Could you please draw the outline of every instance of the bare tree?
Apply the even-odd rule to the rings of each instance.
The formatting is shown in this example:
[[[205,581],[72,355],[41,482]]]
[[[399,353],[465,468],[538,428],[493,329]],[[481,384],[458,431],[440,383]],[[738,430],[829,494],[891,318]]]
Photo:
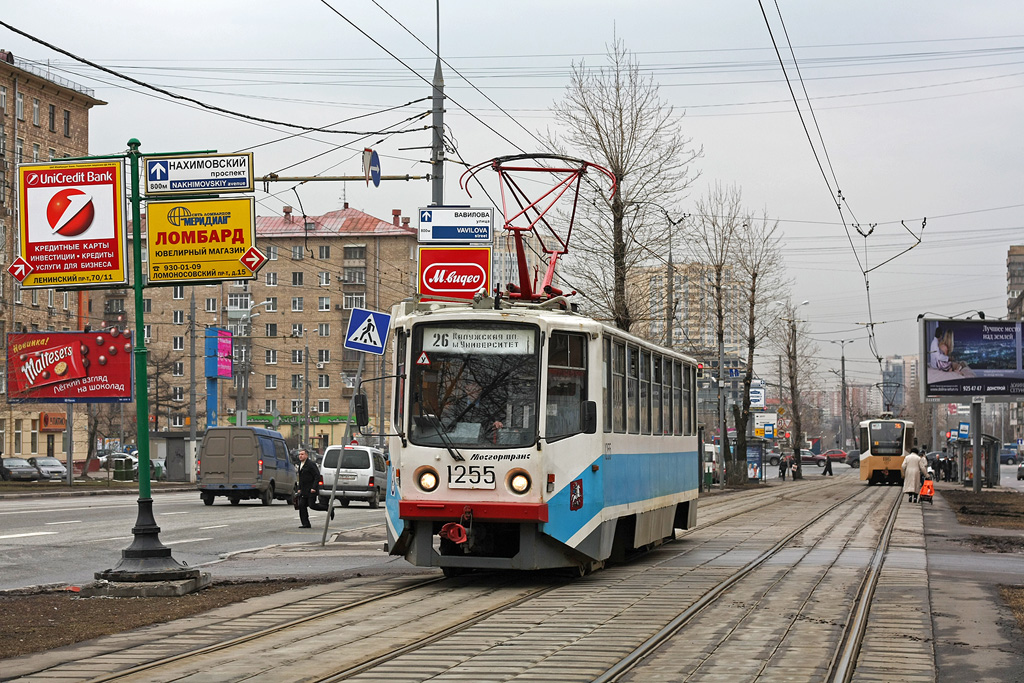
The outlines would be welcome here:
[[[631,299],[626,286],[632,270],[654,254],[661,254],[667,237],[657,204],[669,204],[698,177],[690,172],[690,164],[704,153],[691,147],[691,139],[682,134],[678,114],[660,98],[658,85],[617,38],[607,50],[607,65],[594,69],[581,62],[574,65],[564,97],[553,109],[558,129],[548,135],[550,145],[560,153],[579,157],[606,167],[615,177],[619,189],[612,197],[590,188],[578,211],[572,257],[566,261],[567,272],[591,285],[586,294],[596,308],[595,315],[612,319],[619,328],[628,331],[636,318],[636,308],[642,305],[635,293]]]
[[[756,349],[767,340],[774,320],[764,313],[772,301],[782,297],[789,283],[785,279],[785,264],[783,260],[777,221],[770,221],[765,213],[758,217],[748,215],[737,233],[735,266],[737,278],[742,288],[739,304],[744,310],[736,313],[745,313],[744,330],[744,344],[746,352],[746,365],[742,383],[741,404],[733,406],[736,429],[736,450],[730,466],[727,470],[729,483],[742,483],[746,477],[744,463],[746,451],[746,436],[750,414],[750,390],[754,372],[754,358]]]
[[[724,354],[725,325],[729,306],[729,294],[734,284],[733,279],[734,261],[739,232],[745,220],[741,207],[741,193],[737,187],[725,188],[717,182],[704,196],[698,200],[686,234],[694,260],[705,265],[712,289],[714,325],[718,349],[718,386],[721,393],[724,380],[723,358]],[[724,463],[731,462],[727,434],[724,428],[724,417],[720,403],[720,451]]]
[[[804,430],[802,397],[815,373],[817,363],[813,360],[817,354],[817,347],[806,335],[806,322],[797,318],[797,308],[809,302],[805,301],[798,305],[787,303],[784,317],[778,318],[782,324],[778,330],[778,343],[783,348],[787,361],[787,372],[790,395],[790,415],[792,420],[791,439],[790,445],[793,451],[796,467],[795,478],[802,478],[801,451],[803,447],[803,436]]]

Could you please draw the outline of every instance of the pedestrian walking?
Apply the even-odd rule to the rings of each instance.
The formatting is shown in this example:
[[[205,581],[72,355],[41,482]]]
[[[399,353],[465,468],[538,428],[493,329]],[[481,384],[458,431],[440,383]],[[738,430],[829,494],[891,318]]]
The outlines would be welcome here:
[[[832,462],[831,457],[825,456],[825,462],[823,471],[821,476],[833,476],[832,466]]]
[[[298,475],[298,489],[295,499],[295,507],[299,512],[300,528],[311,528],[308,512],[308,508],[320,511],[327,511],[327,506],[320,504],[318,499],[320,476],[319,468],[308,456],[308,452],[304,449],[300,449],[298,455],[299,460]],[[334,512],[332,507],[330,514],[333,520]]]
[[[911,449],[911,452],[905,458],[901,468],[904,479],[903,492],[908,494],[908,498],[909,502],[914,503],[918,501],[918,497],[923,475],[925,471],[927,461],[919,455],[919,449],[915,447]]]
[[[779,463],[779,478],[784,481],[785,481],[788,468],[788,456],[780,456]]]

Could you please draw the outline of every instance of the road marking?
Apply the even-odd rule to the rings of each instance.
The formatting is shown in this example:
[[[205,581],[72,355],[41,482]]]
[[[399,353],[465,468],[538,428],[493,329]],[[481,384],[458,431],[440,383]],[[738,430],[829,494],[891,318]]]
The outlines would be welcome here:
[[[53,522],[44,523],[47,525],[59,525],[64,524],[81,523],[81,520],[69,520],[65,521]]]
[[[172,541],[163,541],[163,545],[171,545],[187,543],[198,542],[213,540],[212,538],[196,538],[192,539],[187,539]]]
[[[158,513],[162,516],[178,515],[189,514],[189,511],[181,511],[179,512],[164,512]]]
[[[54,535],[59,532],[47,531],[42,532],[33,532],[17,534],[4,535],[0,536],[0,540],[9,539],[31,537],[35,536],[50,535]]]
[[[200,527],[200,530],[206,530],[220,528],[224,528],[229,526],[231,526],[227,524],[223,524],[221,525],[216,525],[212,526]]]
[[[83,543],[92,543],[114,541],[130,540],[134,538],[133,536],[123,536],[121,537],[114,537],[81,541]]]

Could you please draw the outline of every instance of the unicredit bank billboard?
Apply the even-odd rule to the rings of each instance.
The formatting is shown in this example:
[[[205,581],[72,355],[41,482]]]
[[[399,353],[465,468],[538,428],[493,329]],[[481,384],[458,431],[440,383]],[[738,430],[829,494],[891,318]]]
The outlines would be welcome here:
[[[1022,359],[1022,323],[1011,321],[932,319],[921,319],[921,351],[919,368],[922,399],[933,402],[946,402],[952,398],[969,399],[973,397],[985,397],[986,402],[1024,401],[1024,363]]]
[[[485,294],[490,291],[491,251],[490,247],[419,247],[419,276],[418,291],[424,300],[433,300],[440,297],[464,299],[472,299],[475,294],[483,290]]]

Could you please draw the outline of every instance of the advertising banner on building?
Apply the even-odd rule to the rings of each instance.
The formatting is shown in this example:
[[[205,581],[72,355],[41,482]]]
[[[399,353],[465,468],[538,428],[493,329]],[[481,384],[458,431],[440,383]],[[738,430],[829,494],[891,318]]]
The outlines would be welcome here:
[[[20,226],[19,255],[7,270],[25,287],[77,288],[95,286],[110,287],[128,282],[126,260],[124,168],[121,160],[97,160],[93,161],[19,164]]]
[[[7,335],[7,367],[8,401],[12,403],[27,402],[60,403],[131,402],[133,398],[133,347],[130,333],[114,328],[97,332],[54,332],[12,333]]]
[[[1008,321],[931,319],[925,318],[921,320],[921,391],[923,400],[934,402],[947,402],[951,399],[975,397],[983,397],[990,402],[1024,401],[1024,364],[1022,360],[1022,344],[1021,323]]]
[[[418,290],[426,302],[433,297],[472,299],[474,295],[482,290],[485,294],[490,291],[491,251],[489,247],[419,247],[419,276]]]
[[[233,379],[233,336],[230,330],[222,328],[208,327],[205,332],[205,377],[211,379]]]

